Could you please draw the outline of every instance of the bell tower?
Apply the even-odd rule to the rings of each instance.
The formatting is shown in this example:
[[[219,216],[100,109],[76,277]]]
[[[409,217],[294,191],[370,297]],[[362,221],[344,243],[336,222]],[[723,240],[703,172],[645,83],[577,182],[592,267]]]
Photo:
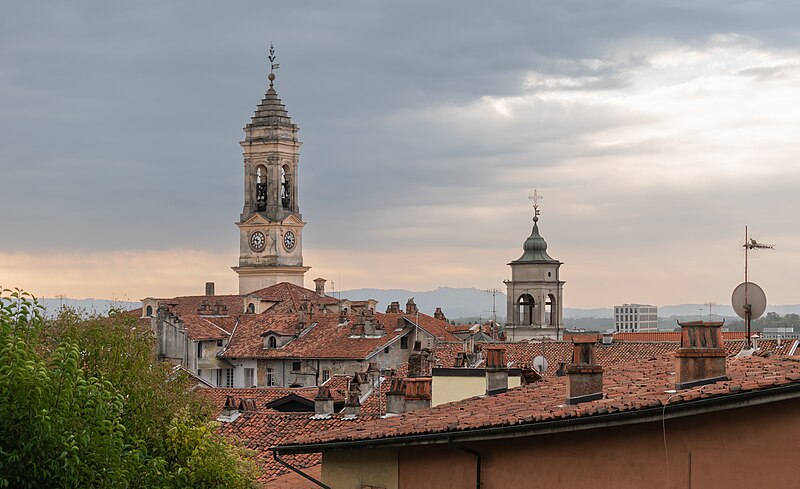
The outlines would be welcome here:
[[[240,241],[239,265],[232,268],[239,275],[239,293],[243,295],[282,282],[288,282],[304,287],[304,275],[310,267],[303,266],[302,249],[302,231],[305,224],[300,213],[298,194],[298,173],[300,142],[297,137],[298,128],[291,120],[274,87],[275,71],[279,66],[275,61],[274,47],[270,45],[270,60],[269,87],[250,122],[244,127],[245,139],[239,144],[243,147],[244,169],[244,206],[238,222]]]
[[[523,244],[524,253],[520,258],[509,263],[512,274],[511,280],[505,282],[507,289],[507,336],[513,341],[527,339],[547,338],[560,339],[564,328],[563,317],[562,294],[564,282],[559,279],[559,268],[563,263],[549,256],[547,252],[547,243],[539,232],[538,223],[540,214],[538,201],[542,198],[535,190],[532,196],[534,213],[532,233]]]

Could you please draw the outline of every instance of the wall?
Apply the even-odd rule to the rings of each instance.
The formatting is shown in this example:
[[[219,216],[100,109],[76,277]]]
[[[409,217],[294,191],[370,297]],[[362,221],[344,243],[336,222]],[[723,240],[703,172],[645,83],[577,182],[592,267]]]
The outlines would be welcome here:
[[[322,481],[334,489],[362,489],[362,484],[387,489],[398,489],[398,458],[396,449],[372,449],[337,452],[328,452],[323,454]],[[446,484],[438,487],[464,487],[462,486],[451,486]]]
[[[579,487],[633,489],[652,487],[675,489],[681,488],[716,488],[737,489],[797,487],[796,454],[800,432],[800,399],[671,420],[665,422],[667,451],[660,422],[644,424],[469,444],[483,454],[482,473],[484,489],[499,489],[533,487]],[[399,488],[475,487],[475,458],[445,445],[404,447],[398,450]]]
[[[258,386],[266,386],[266,368],[271,367],[274,371],[275,387],[287,387],[292,384],[298,384],[304,386],[316,386],[318,377],[321,384],[322,380],[322,369],[328,369],[332,375],[349,375],[366,370],[367,366],[366,362],[355,360],[330,360],[300,359],[296,360],[286,359],[263,359],[257,361],[257,370]],[[301,370],[296,372],[291,369],[294,361],[301,361]]]
[[[466,376],[434,375],[432,378],[432,406],[436,406],[440,404],[457,401],[471,397],[485,395],[486,389],[485,369],[470,369],[483,374],[479,376]],[[521,381],[519,376],[509,376],[508,383],[510,388],[521,386]]]

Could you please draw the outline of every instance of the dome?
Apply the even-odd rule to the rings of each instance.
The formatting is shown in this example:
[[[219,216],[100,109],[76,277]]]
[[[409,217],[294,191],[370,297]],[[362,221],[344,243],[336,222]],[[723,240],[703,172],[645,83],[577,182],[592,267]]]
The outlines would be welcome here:
[[[534,224],[531,235],[526,239],[523,245],[524,254],[514,262],[548,262],[557,263],[558,261],[549,256],[546,251],[547,249],[547,244],[544,238],[539,233],[538,218],[534,220]]]

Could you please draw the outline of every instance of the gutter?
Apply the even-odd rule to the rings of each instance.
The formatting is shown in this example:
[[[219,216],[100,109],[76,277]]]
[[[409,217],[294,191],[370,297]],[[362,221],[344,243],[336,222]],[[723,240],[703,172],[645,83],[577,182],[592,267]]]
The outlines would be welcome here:
[[[270,449],[283,454],[314,453],[328,450],[349,449],[360,449],[393,446],[427,445],[447,443],[451,440],[462,442],[476,441],[533,436],[652,422],[660,422],[664,420],[751,406],[792,399],[800,398],[800,382],[772,388],[743,392],[679,403],[656,406],[648,408],[574,418],[567,418],[549,421],[474,429],[470,430],[403,435],[389,438],[329,442],[278,446]]]
[[[332,489],[331,487],[303,472],[299,469],[293,466],[279,457],[277,450],[273,450],[273,458],[282,465],[286,467],[296,473],[320,487],[326,489]]]

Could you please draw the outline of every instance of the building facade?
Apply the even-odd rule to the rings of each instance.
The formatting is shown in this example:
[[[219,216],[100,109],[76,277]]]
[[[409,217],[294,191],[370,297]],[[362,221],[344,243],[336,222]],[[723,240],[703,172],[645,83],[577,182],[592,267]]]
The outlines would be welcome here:
[[[658,310],[657,306],[641,304],[622,304],[624,305],[614,307],[615,331],[621,332],[658,331]]]

